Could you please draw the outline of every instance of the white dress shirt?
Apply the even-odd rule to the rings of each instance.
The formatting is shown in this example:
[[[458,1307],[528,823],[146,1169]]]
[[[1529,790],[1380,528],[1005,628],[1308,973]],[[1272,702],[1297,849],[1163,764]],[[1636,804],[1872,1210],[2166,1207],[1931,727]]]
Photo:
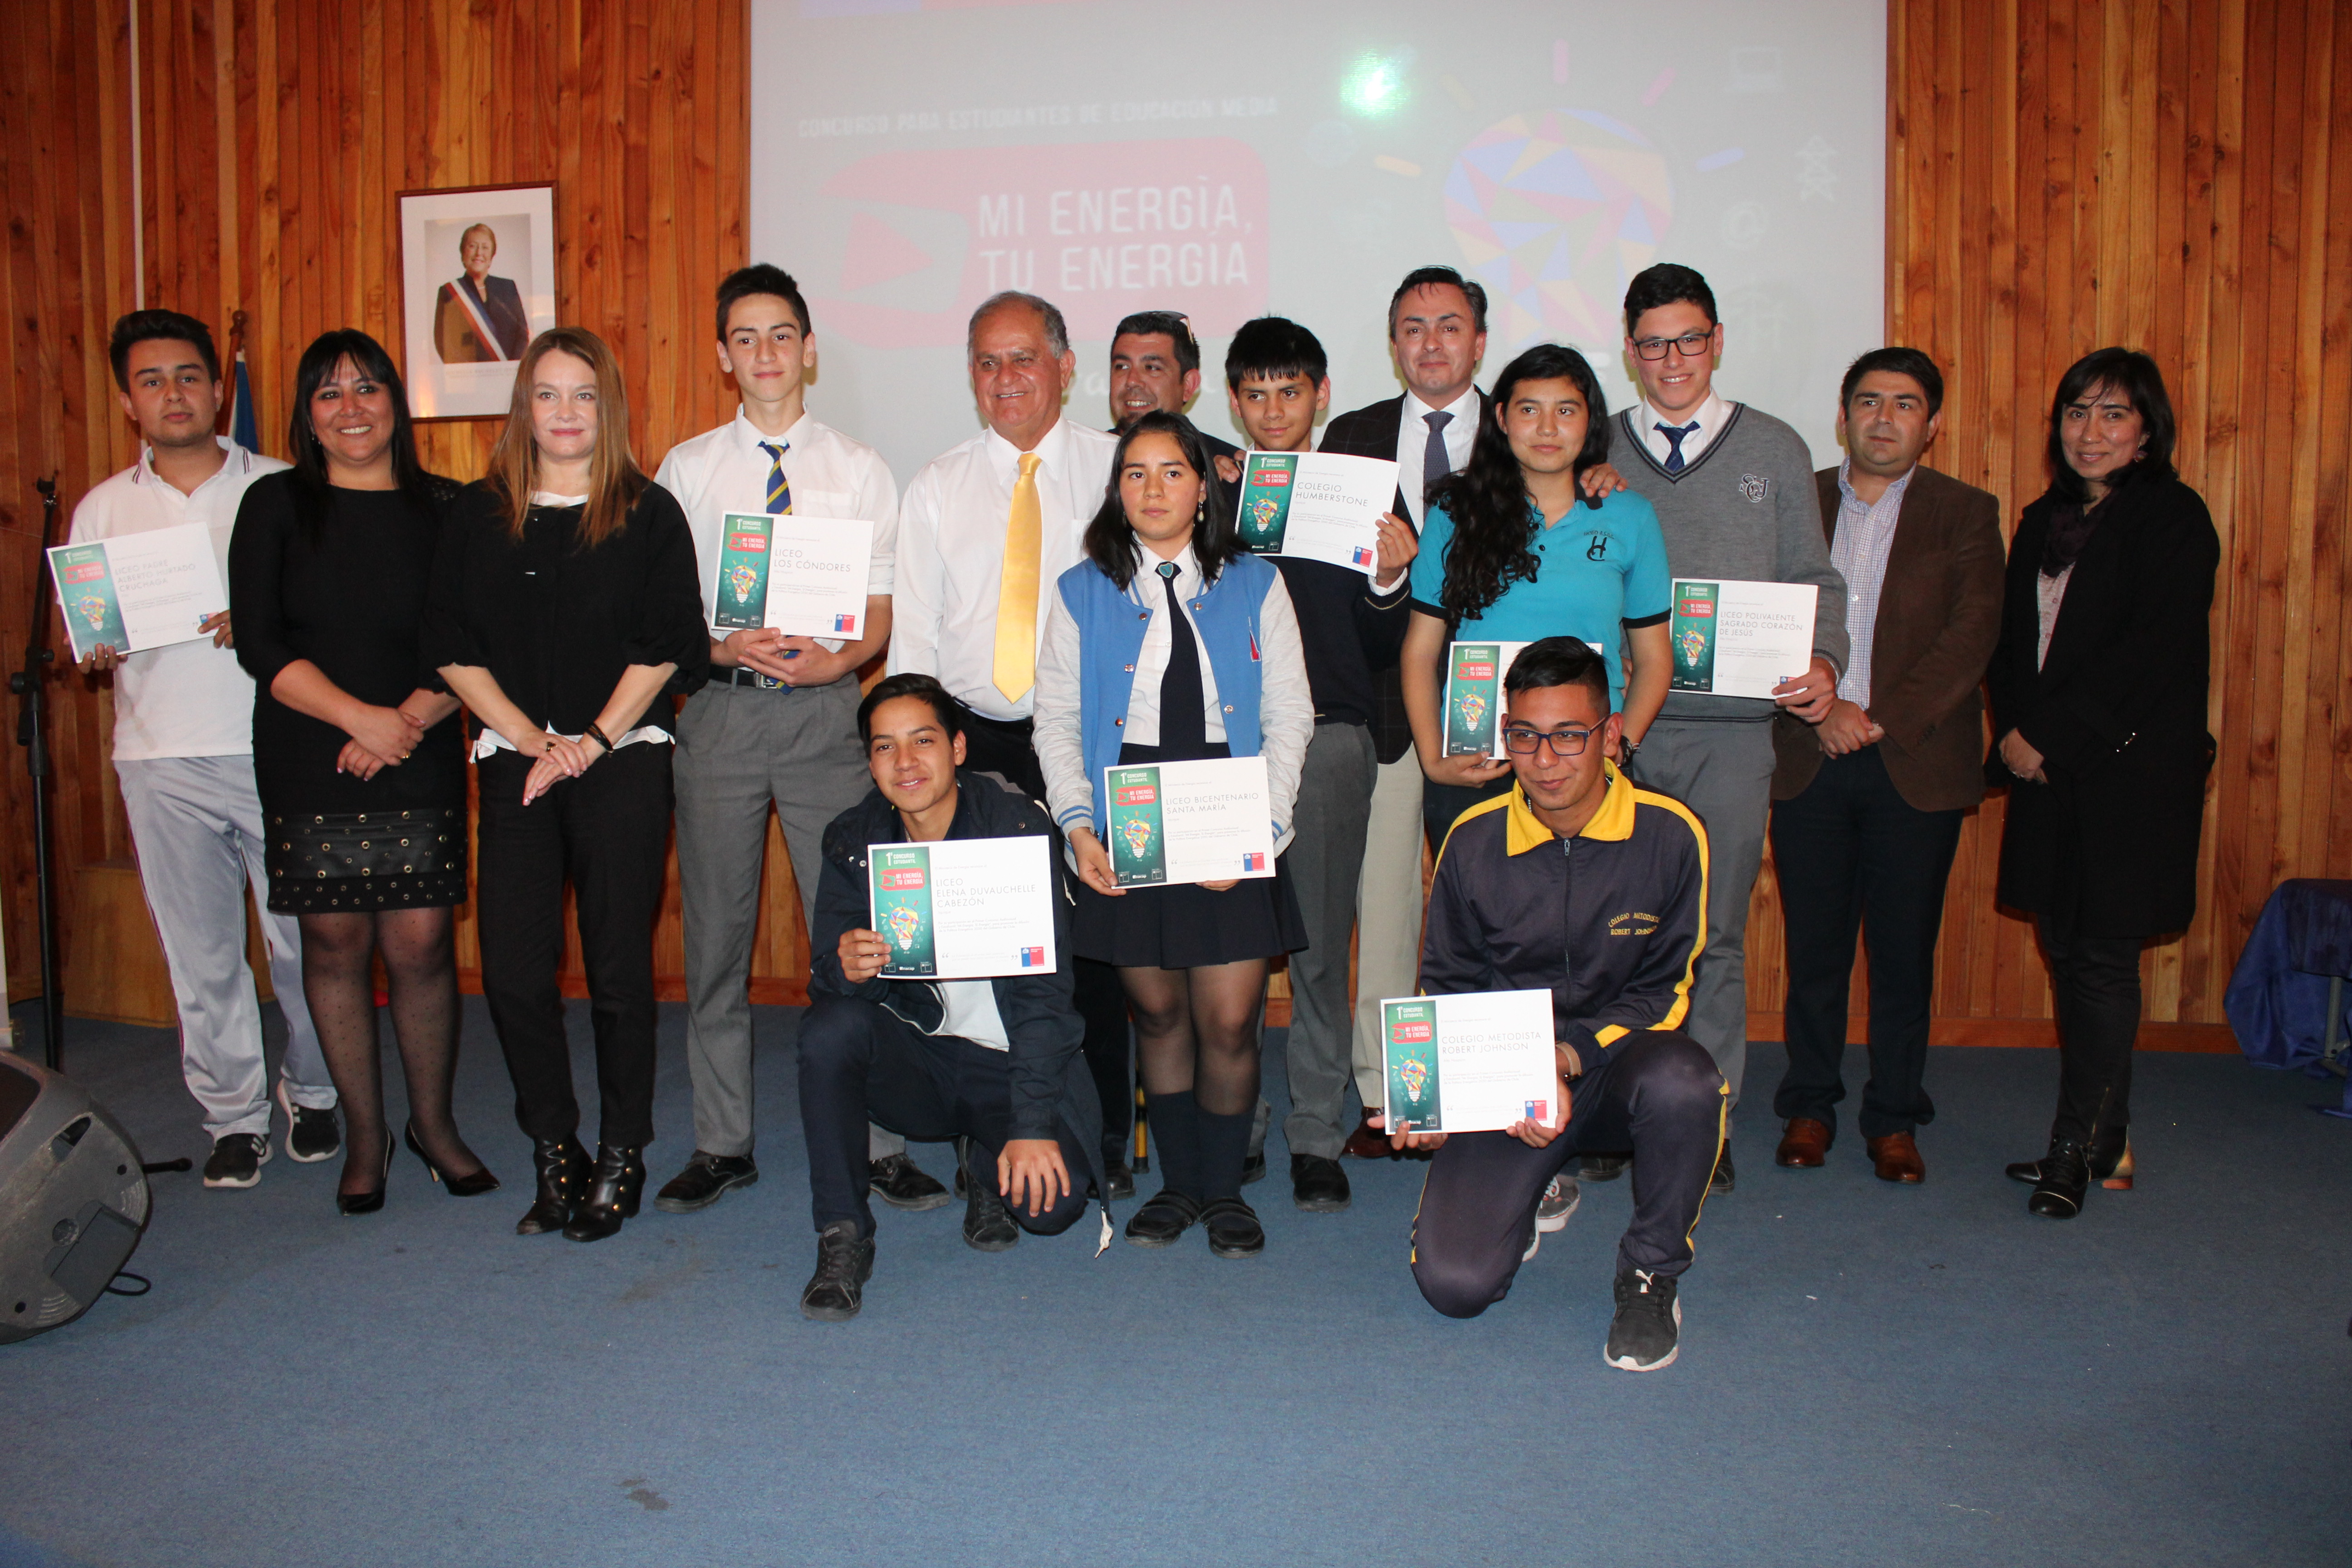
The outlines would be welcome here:
[[[1423,525],[1427,476],[1424,472],[1428,431],[1426,415],[1437,411],[1409,390],[1404,396],[1397,446],[1398,478],[1416,533]],[[1454,416],[1444,427],[1443,436],[1454,473],[1465,468],[1475,440],[1480,412],[1480,397],[1474,384],[1444,410]]]
[[[1315,731],[1314,711],[1297,616],[1282,576],[1276,573],[1259,612],[1260,752],[1265,763],[1276,853],[1288,847],[1303,760]],[[1066,832],[1078,826],[1092,827],[1093,785],[1086,772],[1080,715],[1081,645],[1077,626],[1056,592],[1049,613],[1037,673],[1034,744],[1047,788],[1049,808]],[[1159,691],[1171,642],[1156,558],[1147,554],[1126,596],[1150,616],[1119,731],[1126,744],[1159,744]],[[1227,740],[1205,648],[1201,663],[1210,740]],[[1200,582],[1189,545],[1179,561],[1192,585]],[[1139,733],[1139,715],[1149,711],[1148,726]],[[1150,663],[1154,636],[1158,637],[1158,663]]]
[[[1846,620],[1851,647],[1850,661],[1837,686],[1838,696],[1868,710],[1871,699],[1873,638],[1877,611],[1903,500],[1916,465],[1888,485],[1876,503],[1864,504],[1850,485],[1851,458],[1841,459],[1839,476],[1840,508],[1830,554],[1847,584]]]
[[[939,983],[944,1014],[938,1034],[962,1037],[989,1049],[1010,1052],[1009,1036],[995,1001],[992,980],[982,980]]]
[[[255,685],[230,647],[215,647],[208,637],[130,654],[115,672],[113,759],[120,761],[251,754]],[[224,600],[212,610],[226,610],[227,552],[241,500],[253,481],[290,466],[217,437],[226,457],[221,468],[187,495],[155,474],[150,449],[143,447],[138,463],[91,488],[75,509],[68,542],[79,544],[193,523],[209,528],[223,585]]]
[[[1165,612],[1166,590],[1159,572],[1160,557],[1139,550],[1136,584],[1150,602],[1151,613],[1135,668],[1122,734],[1126,743],[1145,746],[1160,745],[1160,694],[1172,651],[1174,625]],[[1183,618],[1185,631],[1194,644],[1203,692],[1203,721],[1206,741],[1221,743],[1227,739],[1213,667],[1188,610]],[[1174,581],[1180,603],[1191,603],[1206,587],[1194,553],[1189,542],[1174,561],[1178,569]],[[1057,596],[1053,611],[1067,617]]]
[[[894,592],[890,671],[933,674],[957,698],[983,717],[1005,721],[1031,717],[1034,689],[1009,701],[994,686],[995,625],[1009,514],[1022,453],[992,428],[961,444],[925,466],[908,486],[899,511],[899,564]],[[1034,449],[1042,460],[1034,478],[1042,513],[1036,626],[1042,638],[1061,573],[1083,558],[1083,531],[1104,502],[1118,437],[1060,418]]]
[[[1638,429],[1649,449],[1662,465],[1669,459],[1674,445],[1655,427],[1661,424],[1678,427],[1696,421],[1699,427],[1685,436],[1680,446],[1685,466],[1693,463],[1729,420],[1733,405],[1711,390],[1697,408],[1677,418],[1660,413],[1643,399],[1639,402],[1635,416]]]
[[[707,624],[713,610],[711,596],[723,539],[726,512],[764,512],[772,460],[761,443],[785,445],[782,464],[794,515],[869,521],[874,528],[867,592],[870,597],[893,594],[899,498],[894,478],[879,453],[805,414],[780,437],[764,436],[740,407],[733,421],[674,446],[664,458],[656,479],[678,500],[694,537]]]

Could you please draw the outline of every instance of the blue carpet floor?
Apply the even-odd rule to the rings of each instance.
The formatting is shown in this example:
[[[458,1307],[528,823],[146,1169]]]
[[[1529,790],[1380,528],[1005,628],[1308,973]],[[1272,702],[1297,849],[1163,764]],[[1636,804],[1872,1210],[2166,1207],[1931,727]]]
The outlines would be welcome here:
[[[1371,1564],[1430,1563],[2340,1564],[2346,1561],[2352,1378],[2352,1125],[2309,1113],[2323,1087],[2217,1057],[2143,1056],[2137,1082],[2138,1191],[2098,1193],[2073,1224],[2030,1220],[2000,1164],[2038,1150],[2056,1069],[2048,1051],[1937,1049],[1926,1187],[1874,1182],[1850,1128],[1822,1172],[1775,1170],[1767,1104],[1782,1053],[1754,1048],[1736,1194],[1706,1208],[1677,1366],[1640,1377],[1602,1365],[1612,1249],[1630,1202],[1623,1182],[1598,1187],[1486,1319],[1449,1322],[1423,1305],[1404,1265],[1420,1165],[1350,1163],[1356,1206],[1332,1217],[1290,1206],[1278,1134],[1273,1180],[1252,1190],[1271,1237],[1260,1260],[1216,1261],[1196,1238],[1161,1254],[1068,1235],[984,1258],[960,1242],[960,1207],[884,1218],[865,1316],[845,1327],[805,1322],[794,1306],[814,1256],[792,1081],[793,1011],[760,1012],[762,1183],[696,1216],[646,1215],[602,1245],[513,1237],[530,1173],[486,1017],[469,1000],[460,1117],[508,1189],[471,1202],[446,1198],[404,1152],[380,1215],[337,1217],[334,1166],[272,1161],[254,1192],[205,1192],[194,1174],[156,1176],[153,1224],[131,1264],[155,1289],[0,1353],[0,1563],[15,1565],[491,1565]],[[205,1151],[165,1032],[74,1025],[68,1066],[157,1159]],[[662,1181],[691,1148],[679,1009],[667,1008],[655,1173]]]

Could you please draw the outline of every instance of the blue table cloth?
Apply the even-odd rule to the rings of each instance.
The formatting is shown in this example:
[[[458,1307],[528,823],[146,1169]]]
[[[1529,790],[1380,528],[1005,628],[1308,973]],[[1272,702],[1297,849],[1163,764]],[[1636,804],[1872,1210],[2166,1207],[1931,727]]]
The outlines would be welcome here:
[[[2236,966],[2224,997],[2224,1011],[2244,1056],[2258,1066],[2317,1070],[2324,1054],[2331,977],[2352,976],[2352,880],[2300,879],[2284,881],[2271,896]],[[2338,993],[2345,1016],[2336,1019],[2337,1040],[2352,1036],[2352,985]],[[2347,1083],[2346,1110],[2352,1110],[2352,1083]]]

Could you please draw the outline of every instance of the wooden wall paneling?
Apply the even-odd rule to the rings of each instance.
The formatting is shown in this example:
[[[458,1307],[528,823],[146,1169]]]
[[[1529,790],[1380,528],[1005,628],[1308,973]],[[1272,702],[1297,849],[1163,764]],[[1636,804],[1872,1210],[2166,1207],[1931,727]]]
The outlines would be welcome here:
[[[2197,921],[2147,957],[2150,1019],[2210,1026],[2242,936],[2280,876],[2352,873],[2352,642],[2344,626],[2352,397],[2340,354],[2352,325],[2352,29],[2322,0],[1893,0],[1889,9],[1887,334],[1936,354],[1951,385],[1937,466],[2000,494],[2007,524],[2043,487],[2044,413],[2056,374],[2101,342],[2143,345],[2164,363],[2179,406],[2181,470],[2208,499],[2226,548],[2213,617],[2215,767]],[[25,503],[32,473],[60,469],[69,502],[133,454],[102,353],[108,324],[131,303],[131,226],[144,235],[148,297],[226,319],[242,307],[266,447],[280,445],[295,361],[311,334],[350,321],[394,343],[399,324],[393,192],[466,184],[557,181],[559,315],[606,335],[628,367],[632,443],[649,469],[673,442],[723,417],[732,399],[702,348],[709,288],[743,256],[748,127],[741,0],[362,0],[336,11],[287,0],[139,0],[141,70],[131,81],[124,4],[22,6],[24,47],[0,62],[0,184],[14,214],[4,283],[17,363],[0,391],[0,594],[32,581]],[[1993,906],[2003,797],[1995,795],[1964,827],[1937,963],[1938,1038],[2046,1020],[2049,994],[2028,923]],[[131,854],[108,763],[109,694],[61,679],[55,719],[69,936],[118,921]],[[772,834],[753,983],[762,1000],[792,1000],[806,961],[790,867]],[[0,910],[22,931],[32,912],[24,784],[13,775],[0,791]],[[1762,1015],[1780,1005],[1780,922],[1768,871],[1752,911],[1752,1002]],[[427,463],[461,479],[481,471],[496,424],[466,421],[422,431]],[[145,202],[129,209],[129,104],[140,94]],[[657,949],[671,984],[681,938],[673,887]],[[34,943],[12,942],[11,994],[31,989]],[[460,951],[476,958],[469,910]]]

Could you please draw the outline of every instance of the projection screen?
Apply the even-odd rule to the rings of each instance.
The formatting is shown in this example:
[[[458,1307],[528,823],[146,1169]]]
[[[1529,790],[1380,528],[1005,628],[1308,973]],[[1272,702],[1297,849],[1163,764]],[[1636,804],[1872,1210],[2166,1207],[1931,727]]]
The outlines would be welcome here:
[[[751,0],[750,255],[793,271],[809,297],[822,361],[809,396],[818,416],[882,450],[900,478],[980,427],[962,366],[965,321],[977,301],[1008,286],[1045,294],[1066,312],[1079,366],[1066,416],[1108,426],[1108,342],[1119,317],[1141,308],[1184,311],[1203,340],[1204,387],[1192,414],[1207,431],[1239,440],[1223,399],[1222,357],[1234,328],[1259,313],[1286,314],[1311,327],[1331,354],[1334,413],[1398,393],[1382,329],[1394,282],[1414,265],[1444,262],[1481,279],[1491,296],[1483,385],[1520,347],[1554,340],[1585,351],[1615,409],[1633,395],[1620,310],[1626,279],[1655,259],[1697,267],[1716,289],[1727,335],[1717,387],[1794,424],[1822,466],[1833,461],[1836,383],[1853,355],[1882,342],[1886,47],[1884,0],[1631,5],[1271,0],[1150,5],[1116,0]]]

